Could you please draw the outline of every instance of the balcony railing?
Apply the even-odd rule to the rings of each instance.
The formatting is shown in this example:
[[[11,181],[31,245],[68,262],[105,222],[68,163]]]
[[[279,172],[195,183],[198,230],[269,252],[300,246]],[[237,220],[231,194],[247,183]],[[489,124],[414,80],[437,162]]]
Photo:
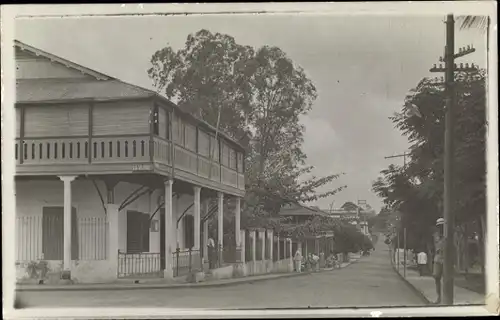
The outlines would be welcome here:
[[[172,142],[156,136],[152,138],[148,135],[131,135],[129,136],[95,136],[90,139],[86,137],[30,138],[24,139],[22,144],[18,138],[15,145],[15,157],[19,172],[25,173],[40,172],[53,172],[56,165],[62,165],[66,168],[70,165],[81,166],[83,171],[102,170],[89,165],[95,164],[100,165],[111,165],[102,167],[103,171],[114,170],[113,165],[120,166],[121,171],[154,171],[153,165],[160,168],[169,168],[173,166],[177,170],[181,170],[190,174],[240,190],[244,190],[245,183],[244,174],[224,166],[217,162],[178,145],[172,149]]]

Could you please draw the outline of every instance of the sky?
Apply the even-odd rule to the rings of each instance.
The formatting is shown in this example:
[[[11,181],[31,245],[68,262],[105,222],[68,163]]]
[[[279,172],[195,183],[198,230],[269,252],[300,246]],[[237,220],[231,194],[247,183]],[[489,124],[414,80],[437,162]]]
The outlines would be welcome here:
[[[391,163],[402,164],[402,158],[384,159],[384,157],[403,153],[409,146],[407,140],[388,118],[396,111],[400,111],[405,96],[423,77],[436,76],[428,71],[444,52],[445,31],[444,16],[395,16],[347,16],[284,14],[254,15],[138,16],[71,18],[23,18],[16,21],[16,39],[90,68],[139,86],[151,89],[152,84],[146,72],[150,65],[150,60],[155,51],[170,45],[176,50],[183,47],[188,35],[201,29],[232,35],[239,44],[257,47],[265,45],[280,47],[298,65],[302,67],[317,89],[318,97],[309,113],[300,119],[306,128],[303,149],[308,156],[307,164],[315,167],[314,176],[321,176],[344,172],[343,176],[330,185],[331,189],[346,184],[346,189],[335,195],[312,204],[322,208],[339,207],[347,201],[365,200],[378,212],[382,205],[381,200],[371,191],[371,185],[381,171]],[[478,30],[461,30],[456,27],[456,47],[473,44],[478,51],[459,62],[474,62],[486,68],[485,33]]]

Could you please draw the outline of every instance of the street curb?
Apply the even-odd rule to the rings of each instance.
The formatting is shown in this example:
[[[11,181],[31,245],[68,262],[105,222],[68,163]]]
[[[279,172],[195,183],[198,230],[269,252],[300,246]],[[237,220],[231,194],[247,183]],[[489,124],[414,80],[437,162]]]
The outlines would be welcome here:
[[[250,277],[246,278],[241,278],[241,281],[212,283],[208,282],[204,282],[193,284],[145,284],[112,286],[112,285],[100,287],[76,287],[68,286],[53,288],[45,288],[42,286],[34,288],[16,288],[14,292],[32,292],[55,291],[109,291],[122,290],[165,289],[182,289],[205,288],[210,288],[244,284],[274,280],[309,275],[317,273],[323,273],[342,269],[348,267],[351,263],[340,269],[335,269],[321,270],[318,272],[311,271],[298,273],[294,272],[285,274],[278,276],[266,278],[251,279]]]
[[[413,285],[402,275],[401,274],[394,265],[392,259],[390,259],[393,270],[406,285],[422,300],[427,304],[430,305],[434,304],[425,296],[425,294],[419,290]]]

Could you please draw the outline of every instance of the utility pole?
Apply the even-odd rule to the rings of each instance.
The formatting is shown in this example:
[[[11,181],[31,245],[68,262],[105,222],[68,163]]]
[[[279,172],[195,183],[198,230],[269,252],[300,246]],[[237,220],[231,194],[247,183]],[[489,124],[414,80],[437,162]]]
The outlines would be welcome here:
[[[453,191],[454,153],[455,101],[454,78],[455,72],[468,72],[478,70],[473,64],[468,64],[457,66],[454,59],[476,52],[474,48],[469,46],[460,49],[456,55],[454,51],[455,46],[454,35],[455,22],[453,14],[448,14],[446,22],[446,37],[445,56],[439,59],[445,63],[444,69],[440,64],[439,68],[435,65],[429,72],[444,72],[444,86],[446,99],[445,112],[445,139],[444,162],[444,211],[445,227],[444,232],[445,242],[443,272],[443,302],[447,305],[453,305],[454,297],[454,227],[455,222],[454,207],[455,200]]]
[[[454,18],[451,14],[447,16],[446,27],[445,67],[445,87],[446,101],[445,130],[444,181],[445,179],[444,192],[444,203],[445,235],[445,243],[443,273],[443,301],[445,305],[453,305],[454,295],[454,273],[453,252],[454,248],[453,237],[454,232],[453,189],[453,174],[454,136],[454,46]]]

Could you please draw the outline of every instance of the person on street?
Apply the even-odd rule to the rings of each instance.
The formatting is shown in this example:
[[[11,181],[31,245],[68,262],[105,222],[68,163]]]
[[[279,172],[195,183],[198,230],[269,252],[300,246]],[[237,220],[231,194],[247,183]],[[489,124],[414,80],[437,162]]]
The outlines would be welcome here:
[[[427,254],[422,250],[418,253],[417,258],[417,263],[420,276],[423,276],[424,270],[427,263]]]
[[[214,269],[215,255],[215,241],[210,237],[207,242],[208,242],[207,244],[209,263],[209,267],[210,269]]]
[[[443,218],[439,218],[436,222],[436,226],[437,230],[434,236],[435,251],[434,260],[433,272],[433,276],[435,280],[436,290],[438,297],[436,301],[436,305],[441,303],[441,280],[443,272],[444,248],[444,225],[445,221]]]
[[[315,271],[319,271],[319,256],[315,255],[317,254],[312,254],[312,258]]]
[[[295,271],[299,273],[301,273],[302,261],[302,256],[300,250],[297,250],[294,256]]]

